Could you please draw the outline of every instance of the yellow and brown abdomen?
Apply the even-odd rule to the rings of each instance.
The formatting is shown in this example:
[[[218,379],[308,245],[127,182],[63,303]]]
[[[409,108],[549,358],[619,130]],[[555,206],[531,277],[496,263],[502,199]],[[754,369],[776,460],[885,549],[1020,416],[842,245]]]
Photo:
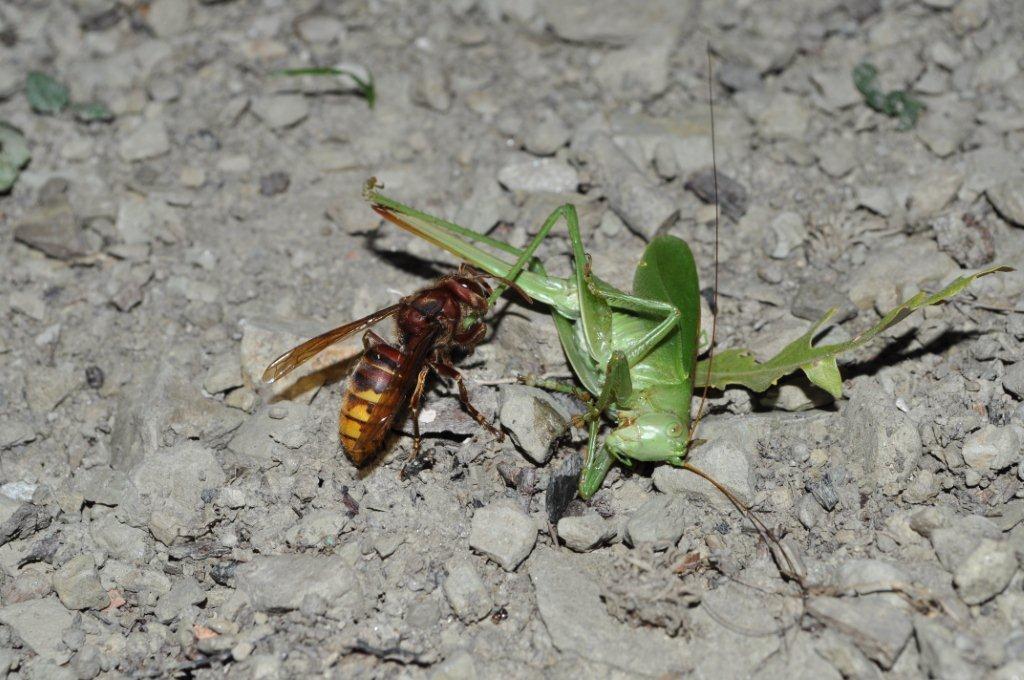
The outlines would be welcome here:
[[[339,432],[342,445],[353,461],[359,464],[379,448],[401,404],[392,395],[397,387],[396,374],[400,368],[402,356],[398,349],[385,345],[378,345],[367,349],[350,378],[341,407],[339,421]]]

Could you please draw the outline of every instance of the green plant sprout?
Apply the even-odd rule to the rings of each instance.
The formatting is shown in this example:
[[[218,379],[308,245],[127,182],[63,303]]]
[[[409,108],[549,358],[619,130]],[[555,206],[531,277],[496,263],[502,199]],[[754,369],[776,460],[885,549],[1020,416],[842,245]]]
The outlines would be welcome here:
[[[45,73],[34,71],[29,73],[26,79],[25,91],[28,102],[35,113],[46,115],[58,115],[70,106],[75,118],[80,122],[86,123],[95,122],[111,122],[115,116],[104,104],[97,102],[71,102],[69,89],[66,85]]]
[[[905,90],[895,90],[885,93],[875,85],[878,73],[877,68],[872,64],[865,62],[857,65],[853,70],[852,75],[855,86],[864,98],[869,107],[890,117],[895,117],[899,118],[898,130],[905,131],[914,127],[920,112],[924,107],[923,103],[909,95]]]
[[[284,76],[347,76],[353,80],[361,95],[366,101],[369,108],[373,110],[376,100],[375,81],[371,72],[367,69],[365,79],[350,69],[330,67],[311,67],[305,68],[286,69],[276,72],[275,75]]]
[[[957,279],[935,294],[919,293],[885,314],[877,324],[847,342],[815,346],[813,339],[836,311],[830,309],[812,328],[765,362],[757,361],[749,350],[732,349],[699,361],[700,297],[698,276],[692,252],[685,241],[670,235],[657,236],[648,244],[635,271],[632,292],[621,291],[593,274],[585,249],[574,205],[564,204],[550,215],[526,248],[519,248],[407,206],[381,194],[375,180],[368,181],[363,194],[382,217],[488,273],[513,282],[536,302],[548,305],[568,362],[585,390],[589,408],[583,419],[588,429],[587,451],[579,485],[579,495],[587,500],[597,492],[614,461],[630,468],[636,461],[663,462],[706,476],[684,460],[694,444],[691,402],[695,389],[738,385],[761,393],[789,374],[802,370],[811,382],[839,398],[843,385],[836,361],[838,355],[860,347],[919,308],[950,299],[979,277],[1012,268],[996,265]],[[534,253],[555,224],[565,220],[572,248],[573,274],[568,277],[549,276]],[[531,381],[541,387],[572,394],[581,394],[573,384],[550,381]],[[615,424],[603,441],[598,441],[602,414]],[[478,246],[482,243],[517,259],[513,263]],[[492,302],[505,290],[499,285],[492,296]]]

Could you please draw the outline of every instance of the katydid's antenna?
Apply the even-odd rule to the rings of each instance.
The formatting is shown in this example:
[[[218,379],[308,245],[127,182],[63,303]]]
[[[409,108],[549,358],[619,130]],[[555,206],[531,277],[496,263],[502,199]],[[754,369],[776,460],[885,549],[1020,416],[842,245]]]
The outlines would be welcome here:
[[[709,355],[706,372],[704,378],[704,386],[696,418],[691,423],[688,439],[692,442],[698,426],[703,416],[710,386],[710,381],[716,338],[718,314],[719,266],[720,203],[719,198],[714,110],[712,70],[712,55],[709,42],[706,46],[708,96],[710,115],[715,216],[714,263],[713,288],[713,313]]]

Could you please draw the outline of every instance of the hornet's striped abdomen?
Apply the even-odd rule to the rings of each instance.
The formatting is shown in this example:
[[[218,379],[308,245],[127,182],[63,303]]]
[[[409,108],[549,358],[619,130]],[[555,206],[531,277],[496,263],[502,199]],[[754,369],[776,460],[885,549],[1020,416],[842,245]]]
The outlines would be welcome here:
[[[388,428],[375,426],[382,419],[391,420],[394,416],[394,409],[380,404],[388,390],[392,388],[402,355],[396,348],[381,344],[368,348],[350,377],[340,411],[339,430],[342,445],[353,460],[358,463],[377,450]]]

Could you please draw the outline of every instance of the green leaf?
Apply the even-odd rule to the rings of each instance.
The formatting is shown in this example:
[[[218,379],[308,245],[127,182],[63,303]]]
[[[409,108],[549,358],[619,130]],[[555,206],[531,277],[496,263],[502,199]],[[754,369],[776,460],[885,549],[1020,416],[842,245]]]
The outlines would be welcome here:
[[[30,106],[36,113],[45,114],[57,114],[64,110],[69,102],[69,92],[67,87],[57,80],[42,72],[30,72],[27,77],[26,84],[26,93]]]
[[[899,118],[900,122],[897,129],[904,132],[914,126],[921,111],[924,107],[923,103],[911,97],[907,91],[895,90],[885,93],[875,85],[878,73],[877,68],[871,64],[866,62],[858,64],[853,70],[852,75],[856,87],[865,99],[869,107],[888,116]]]
[[[75,104],[73,107],[75,118],[80,122],[88,123],[93,122],[109,122],[114,120],[115,116],[103,103],[96,102],[81,104]]]
[[[361,95],[367,102],[369,108],[374,108],[376,101],[375,82],[372,73],[367,69],[367,75],[365,79],[349,69],[325,67],[312,67],[308,68],[287,69],[276,72],[275,75],[288,76],[347,76],[354,82]]]
[[[716,388],[724,388],[730,385],[740,385],[757,392],[764,392],[781,378],[802,369],[811,382],[826,390],[835,397],[842,396],[841,379],[835,357],[864,345],[885,330],[903,320],[917,309],[942,302],[959,293],[976,279],[993,273],[1013,271],[1010,267],[997,265],[957,279],[940,291],[930,295],[922,291],[890,311],[874,326],[847,342],[816,346],[812,344],[814,338],[835,313],[834,309],[829,311],[807,332],[782,349],[776,356],[764,362],[758,362],[749,350],[737,349],[726,350],[709,359],[698,363],[696,375],[699,386],[709,385]],[[710,360],[710,375],[705,379]]]

